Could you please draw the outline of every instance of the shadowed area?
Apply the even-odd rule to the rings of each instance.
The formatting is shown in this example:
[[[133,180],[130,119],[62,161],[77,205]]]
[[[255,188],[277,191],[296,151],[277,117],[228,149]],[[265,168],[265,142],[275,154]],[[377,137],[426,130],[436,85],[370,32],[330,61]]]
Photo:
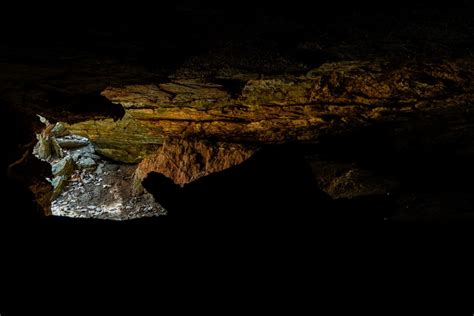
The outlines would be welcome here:
[[[215,173],[180,187],[167,177],[156,173],[150,173],[144,181],[144,186],[168,211],[168,220],[187,226],[206,227],[225,230],[229,229],[233,230],[264,227],[273,230],[301,227],[303,229],[316,229],[327,224],[359,223],[379,220],[383,212],[373,206],[386,207],[388,212],[389,202],[388,198],[357,199],[353,201],[343,200],[335,201],[319,189],[311,170],[300,149],[296,146],[288,145],[284,146],[265,147],[241,164],[220,172]]]

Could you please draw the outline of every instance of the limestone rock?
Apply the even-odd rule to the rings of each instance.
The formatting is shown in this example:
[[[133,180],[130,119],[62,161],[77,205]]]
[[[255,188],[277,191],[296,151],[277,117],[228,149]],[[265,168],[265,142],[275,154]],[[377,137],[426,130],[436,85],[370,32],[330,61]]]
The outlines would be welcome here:
[[[56,140],[60,147],[68,149],[77,148],[86,146],[90,143],[88,139],[87,138],[74,135],[70,135],[60,138],[56,138]]]
[[[38,115],[40,119],[40,121],[46,125],[46,128],[40,133],[36,135],[38,142],[33,150],[35,155],[39,158],[47,161],[59,157],[64,157],[63,152],[55,137],[54,130],[57,124],[50,124],[48,120],[43,117]]]
[[[76,165],[73,160],[70,156],[67,156],[52,166],[52,172],[54,176],[62,176],[69,177],[73,172],[76,167]]]
[[[88,146],[77,148],[71,150],[70,154],[73,160],[77,163],[80,159],[85,158],[100,159],[100,157],[94,154],[95,152],[94,146],[90,143]]]
[[[398,183],[391,179],[376,175],[369,171],[361,168],[356,165],[332,161],[328,161],[311,158],[306,158],[312,170],[316,181],[321,189],[333,199],[349,199],[372,195],[385,195],[389,194],[398,187]]]
[[[77,163],[79,168],[84,169],[94,168],[97,164],[94,160],[88,157],[87,158],[83,158],[78,161]]]
[[[113,160],[129,163],[136,163],[141,161],[146,155],[154,152],[163,143],[163,136],[159,128],[156,127],[152,120],[142,120],[136,119],[133,113],[126,113],[124,117],[120,120],[116,121],[112,119],[92,120],[67,125],[69,130],[74,134],[86,137],[95,145],[97,153]]]
[[[56,177],[52,180],[53,190],[53,194],[52,192],[51,200],[55,200],[61,193],[67,184],[69,178],[67,177],[69,176],[61,175]]]
[[[390,194],[391,189],[395,188],[397,184],[389,180],[373,176],[370,172],[357,169],[351,169],[340,176],[333,179],[325,189],[326,192],[333,198],[338,199],[342,198],[351,199],[357,197],[372,195],[383,195]]]
[[[51,137],[50,140],[51,147],[52,157],[64,157],[64,155],[63,151],[56,138],[55,137]]]
[[[109,100],[123,106],[125,114],[121,120],[104,119],[84,121],[66,126],[71,132],[89,138],[95,145],[98,153],[114,160],[129,163],[140,163],[135,179],[136,186],[140,192],[139,182],[151,171],[161,172],[182,185],[210,173],[225,169],[248,158],[254,150],[237,144],[252,144],[257,147],[266,144],[293,142],[313,143],[328,135],[337,135],[379,122],[404,122],[412,117],[429,115],[448,109],[461,112],[474,96],[474,63],[467,59],[443,61],[435,63],[403,63],[380,59],[372,61],[348,61],[324,64],[303,75],[277,75],[265,78],[242,78],[240,91],[231,93],[225,85],[208,82],[204,82],[204,78],[175,80],[157,85],[133,85],[108,88],[101,93]],[[226,149],[237,145],[237,150]],[[172,140],[164,145],[165,140]]]
[[[56,137],[61,137],[65,136],[69,134],[69,132],[66,128],[63,122],[57,122],[51,131],[52,135]]]
[[[182,186],[186,184],[209,174],[223,170],[240,163],[249,158],[255,153],[256,149],[251,146],[245,146],[240,144],[224,143],[221,142],[213,143],[205,141],[195,141],[175,140],[169,142],[154,154],[146,157],[138,166],[134,175],[134,189],[137,194],[142,192],[141,181],[151,172],[156,172],[161,173],[170,178],[177,184]]]
[[[36,147],[35,148],[35,152],[40,159],[45,160],[49,159],[51,156],[51,146],[49,140],[44,137],[40,134],[37,134],[37,136],[38,142]]]
[[[207,82],[200,79],[174,80],[168,83],[157,85],[133,85],[122,87],[109,87],[101,94],[114,103],[121,104],[125,110],[125,116],[117,121],[110,119],[84,121],[66,126],[73,133],[87,137],[93,141],[101,155],[123,162],[139,162],[148,155],[153,153],[162,145],[165,138],[206,139],[236,143],[249,142],[265,144],[272,143],[283,143],[291,141],[314,142],[324,135],[342,133],[380,121],[405,121],[408,116],[422,115],[448,107],[461,107],[474,97],[474,86],[471,79],[474,75],[474,63],[469,60],[454,60],[428,64],[404,63],[376,60],[371,62],[361,61],[349,61],[324,64],[304,75],[282,75],[260,79],[243,79],[241,92],[232,93],[223,85]]]
[[[97,167],[95,172],[97,175],[101,175],[103,173],[103,169],[105,165],[104,163],[100,163]]]

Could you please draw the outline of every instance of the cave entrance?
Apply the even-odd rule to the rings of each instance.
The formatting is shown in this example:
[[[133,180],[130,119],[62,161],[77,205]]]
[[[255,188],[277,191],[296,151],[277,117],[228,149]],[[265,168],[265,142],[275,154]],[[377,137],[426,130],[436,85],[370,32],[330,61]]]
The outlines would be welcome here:
[[[114,161],[102,156],[96,152],[96,145],[89,138],[79,135],[75,135],[69,132],[65,123],[59,122],[52,124],[44,117],[39,116],[41,121],[46,126],[37,136],[38,141],[32,152],[36,157],[50,164],[53,177],[46,179],[53,185],[53,193],[51,199],[51,210],[53,216],[61,216],[77,218],[91,218],[113,220],[124,220],[165,215],[166,211],[154,200],[153,196],[146,192],[135,196],[132,189],[133,177],[137,164],[126,164]]]

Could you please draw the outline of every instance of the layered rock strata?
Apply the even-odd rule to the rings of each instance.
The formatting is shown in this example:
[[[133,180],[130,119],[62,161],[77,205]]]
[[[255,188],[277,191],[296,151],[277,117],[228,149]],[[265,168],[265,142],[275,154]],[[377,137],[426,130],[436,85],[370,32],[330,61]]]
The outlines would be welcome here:
[[[215,79],[182,79],[156,85],[133,85],[107,88],[101,94],[111,101],[124,107],[125,115],[121,120],[106,119],[90,120],[66,125],[71,132],[88,138],[97,146],[97,152],[116,161],[141,163],[135,179],[141,179],[149,172],[155,171],[163,173],[182,185],[209,173],[225,169],[246,159],[257,147],[267,144],[293,142],[314,143],[322,136],[340,134],[378,122],[405,122],[416,116],[442,112],[446,110],[463,112],[469,110],[474,96],[474,63],[470,60],[462,59],[428,63],[404,63],[380,60],[373,61],[349,61],[324,64],[300,76],[293,75],[253,78],[237,76]],[[170,147],[162,147],[164,142],[170,143]],[[242,87],[236,93],[235,86]],[[204,147],[207,154],[201,155]]]

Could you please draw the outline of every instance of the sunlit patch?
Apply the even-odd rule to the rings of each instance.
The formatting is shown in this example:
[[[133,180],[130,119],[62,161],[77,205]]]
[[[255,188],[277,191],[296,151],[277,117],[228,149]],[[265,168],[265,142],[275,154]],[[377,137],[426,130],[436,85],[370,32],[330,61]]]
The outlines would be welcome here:
[[[133,195],[131,190],[133,176],[136,169],[136,164],[122,164],[111,161],[97,154],[93,143],[86,138],[78,135],[72,135],[64,128],[62,123],[50,124],[45,118],[39,117],[46,127],[37,137],[38,141],[33,152],[35,156],[51,164],[53,178],[48,180],[53,186],[51,209],[53,215],[80,218],[91,218],[117,220],[124,220],[145,217],[152,217],[166,214],[166,212],[160,205],[156,203],[151,195],[145,192],[140,195]]]

